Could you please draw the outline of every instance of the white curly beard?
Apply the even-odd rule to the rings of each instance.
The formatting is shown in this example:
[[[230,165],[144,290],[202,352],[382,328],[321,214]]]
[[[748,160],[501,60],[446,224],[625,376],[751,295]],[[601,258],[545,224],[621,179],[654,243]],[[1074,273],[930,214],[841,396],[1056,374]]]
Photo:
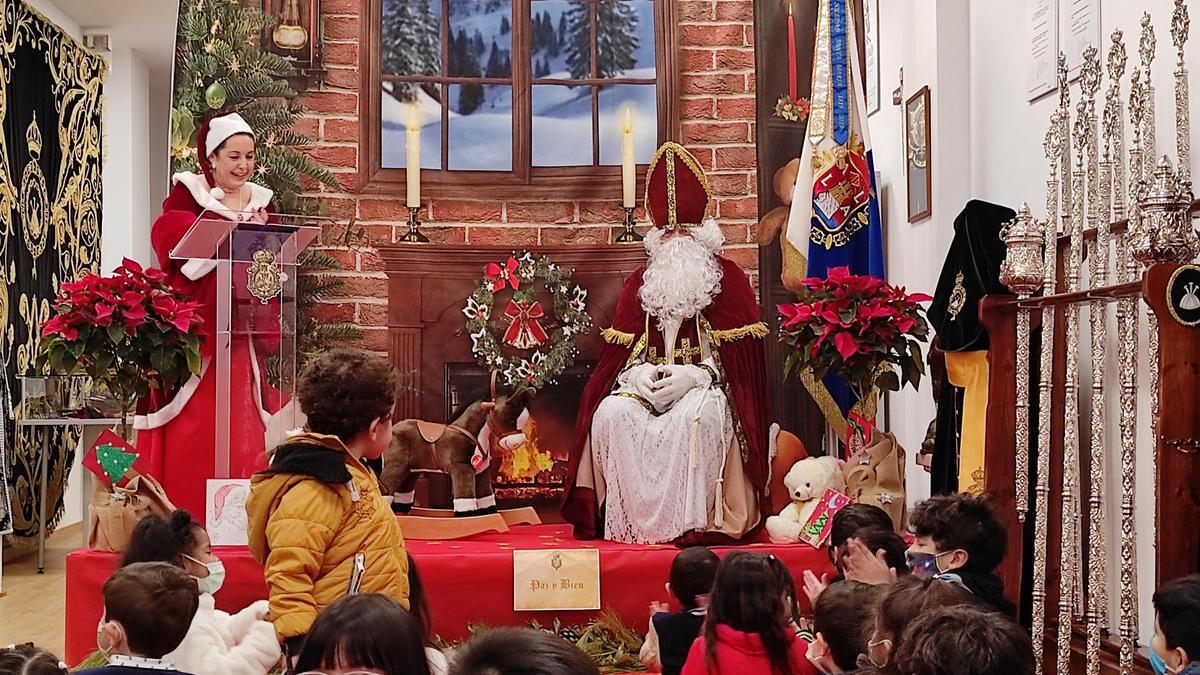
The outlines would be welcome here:
[[[702,225],[663,241],[666,231],[655,228],[646,234],[644,244],[650,256],[638,295],[643,309],[655,317],[660,330],[666,330],[665,324],[676,323],[692,318],[709,305],[721,290],[722,271],[717,255],[724,240],[723,233],[713,219],[709,218]]]

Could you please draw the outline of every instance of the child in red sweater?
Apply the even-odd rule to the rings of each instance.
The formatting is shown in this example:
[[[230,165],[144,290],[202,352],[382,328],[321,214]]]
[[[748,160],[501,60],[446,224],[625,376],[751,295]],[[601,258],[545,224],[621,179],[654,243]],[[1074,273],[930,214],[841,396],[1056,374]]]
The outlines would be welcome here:
[[[807,657],[809,643],[797,637],[793,624],[800,616],[794,581],[785,566],[776,557],[739,551],[729,554],[719,566],[703,631],[693,644],[680,675],[732,675],[744,673],[758,673],[774,675],[816,675],[817,670]]]

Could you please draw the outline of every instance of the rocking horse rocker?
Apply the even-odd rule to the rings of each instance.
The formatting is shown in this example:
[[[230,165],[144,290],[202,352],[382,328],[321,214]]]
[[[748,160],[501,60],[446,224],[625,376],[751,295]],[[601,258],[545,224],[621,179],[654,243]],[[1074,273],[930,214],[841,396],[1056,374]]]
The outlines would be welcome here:
[[[391,443],[385,455],[380,480],[386,494],[393,494],[392,508],[400,520],[406,539],[450,539],[488,531],[507,531],[508,525],[541,523],[535,511],[529,508],[498,512],[491,484],[491,460],[498,450],[513,450],[526,440],[520,430],[520,420],[535,390],[529,387],[518,387],[514,392],[497,392],[493,376],[491,399],[472,402],[450,425],[410,419],[394,424]],[[451,478],[453,510],[414,508],[416,482],[421,474],[444,473]]]

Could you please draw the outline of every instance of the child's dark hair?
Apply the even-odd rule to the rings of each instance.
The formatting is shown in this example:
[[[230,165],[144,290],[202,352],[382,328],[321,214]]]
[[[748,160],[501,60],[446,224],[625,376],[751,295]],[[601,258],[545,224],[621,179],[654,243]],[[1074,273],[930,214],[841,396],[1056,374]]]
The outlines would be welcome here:
[[[178,566],[163,562],[136,562],[120,568],[103,585],[105,619],[122,624],[130,648],[135,654],[150,658],[160,658],[176,649],[185,637],[198,607],[199,594],[196,582]]]
[[[199,542],[197,532],[204,527],[192,518],[190,512],[184,509],[178,509],[165,518],[156,514],[147,515],[138,522],[133,531],[122,561],[121,566],[142,562],[164,562],[183,567],[183,556],[195,550]]]
[[[321,612],[313,623],[298,657],[294,672],[318,671],[335,667],[379,670],[386,673],[402,673],[414,675],[429,675],[420,626],[417,619],[392,598],[378,594],[346,595]]]
[[[54,655],[29,642],[0,649],[0,675],[67,675],[69,671],[65,664]]]
[[[1031,675],[1036,670],[1031,640],[1026,630],[1007,617],[980,607],[955,606],[931,610],[917,617],[907,629],[901,645],[896,648],[894,659],[896,671],[912,675],[992,675],[998,673],[1009,675]]]
[[[800,615],[794,580],[785,566],[775,556],[739,551],[735,551],[724,558],[718,568],[703,632],[706,646],[706,661],[709,672],[717,672],[717,626],[724,624],[737,631],[759,634],[774,673],[792,675],[789,653],[790,622]]]
[[[882,549],[885,553],[886,565],[896,570],[898,574],[907,574],[909,570],[907,564],[905,556],[907,546],[901,536],[889,529],[872,526],[860,529],[853,533],[853,538],[858,540],[873,554]],[[845,555],[845,545],[843,545],[841,554]]]
[[[397,381],[393,367],[384,359],[363,350],[338,348],[326,351],[309,363],[301,375],[296,389],[302,410],[307,418],[307,428],[316,433],[336,436],[344,441],[348,441],[361,432],[369,428],[372,422],[390,415],[394,404]]]
[[[720,558],[710,550],[702,546],[693,546],[684,549],[675,556],[670,569],[669,581],[672,592],[685,610],[695,609],[698,604],[697,597],[711,594]]]
[[[1167,648],[1171,650],[1182,648],[1191,660],[1200,660],[1200,573],[1173,580],[1162,585],[1153,595],[1153,604],[1158,616],[1158,624],[1165,638]]]
[[[915,575],[906,575],[890,585],[880,600],[876,614],[876,627],[883,630],[891,641],[893,654],[904,640],[906,627],[917,617],[934,609],[962,605],[977,606],[978,602],[970,592],[953,583],[930,577],[919,577]]]
[[[851,503],[836,512],[833,518],[828,543],[831,548],[840,547],[859,530],[870,527],[877,527],[887,529],[894,529],[894,525],[889,515],[881,508],[872,504],[862,503]]]
[[[868,643],[873,629],[873,620],[876,606],[883,592],[883,587],[850,581],[834,582],[819,595],[814,605],[814,631],[820,633],[829,647],[830,653],[837,666],[847,672],[854,670],[859,655],[867,652]]]
[[[915,535],[932,538],[939,551],[962,549],[968,552],[969,558],[964,569],[982,572],[992,572],[1002,561],[1008,545],[1006,532],[993,501],[990,496],[958,493],[934,496],[917,504],[913,509],[909,517],[910,528]]]
[[[539,675],[599,675],[600,671],[597,665],[575,645],[551,633],[529,628],[496,628],[477,633],[455,650],[452,656],[449,671],[450,675],[525,675],[533,672]]]
[[[411,614],[416,618],[422,632],[422,640],[423,644],[429,644],[432,634],[432,620],[427,598],[423,589],[423,584],[420,577],[415,560],[407,550],[408,566],[409,605]]]

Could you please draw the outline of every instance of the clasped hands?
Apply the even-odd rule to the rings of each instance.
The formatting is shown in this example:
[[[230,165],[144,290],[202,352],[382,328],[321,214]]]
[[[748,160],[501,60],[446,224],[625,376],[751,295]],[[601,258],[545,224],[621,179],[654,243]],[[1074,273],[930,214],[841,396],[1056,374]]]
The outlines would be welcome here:
[[[644,363],[632,378],[632,383],[639,395],[649,401],[658,411],[662,412],[672,407],[692,389],[709,386],[712,382],[712,375],[703,368],[692,365],[668,365],[656,366]]]

